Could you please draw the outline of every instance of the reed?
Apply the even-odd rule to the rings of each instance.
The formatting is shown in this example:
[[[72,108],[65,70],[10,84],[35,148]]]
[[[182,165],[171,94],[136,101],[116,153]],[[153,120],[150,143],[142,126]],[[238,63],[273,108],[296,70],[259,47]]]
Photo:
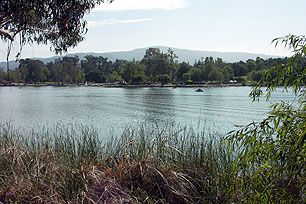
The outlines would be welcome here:
[[[173,124],[169,124],[161,128],[142,125],[127,128],[119,138],[113,135],[104,139],[94,127],[86,126],[66,126],[60,125],[50,128],[34,128],[30,131],[19,131],[10,124],[0,124],[0,201],[4,203],[230,203],[232,197],[228,190],[233,180],[232,169],[234,159],[230,155],[221,136],[214,132],[205,130],[197,131],[190,127],[180,127]]]

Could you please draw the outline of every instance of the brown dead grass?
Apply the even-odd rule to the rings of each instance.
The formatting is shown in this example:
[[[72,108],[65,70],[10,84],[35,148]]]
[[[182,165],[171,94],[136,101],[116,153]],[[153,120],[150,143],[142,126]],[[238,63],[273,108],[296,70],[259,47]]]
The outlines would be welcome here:
[[[164,131],[157,134],[160,139],[154,139],[152,145],[142,138],[126,138],[111,148],[111,153],[103,152],[97,144],[101,144],[86,130],[84,140],[77,140],[67,133],[69,137],[62,136],[56,139],[54,144],[46,139],[44,135],[35,135],[44,138],[34,141],[25,139],[15,132],[4,131],[0,127],[0,202],[5,203],[18,203],[31,204],[55,203],[114,204],[135,204],[142,203],[151,204],[159,203],[163,204],[172,203],[182,204],[199,203],[225,203],[229,201],[225,196],[223,182],[228,182],[224,177],[224,172],[220,171],[211,157],[214,153],[200,156],[191,152],[201,152],[198,148],[204,148],[202,144],[192,146],[193,150],[184,155],[184,151],[179,149],[181,142],[176,145],[167,143],[172,141],[167,137],[163,137]],[[64,134],[66,131],[60,130],[58,134]],[[185,147],[188,152],[188,142]],[[74,149],[76,145],[79,149]],[[207,158],[203,160],[202,156]],[[149,147],[153,149],[145,149]]]

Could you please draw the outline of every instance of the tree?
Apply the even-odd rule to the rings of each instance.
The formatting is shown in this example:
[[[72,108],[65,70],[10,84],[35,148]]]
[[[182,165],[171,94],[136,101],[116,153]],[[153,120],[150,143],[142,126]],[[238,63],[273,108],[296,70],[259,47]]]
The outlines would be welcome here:
[[[1,84],[3,80],[4,81],[7,77],[7,74],[2,67],[1,69],[0,67],[0,82]]]
[[[53,80],[53,81],[58,83],[59,85],[61,81],[63,84],[65,80],[66,75],[65,77],[65,75],[62,64],[56,60],[54,64],[53,62],[47,64],[47,66],[51,73],[51,77]]]
[[[150,48],[146,50],[142,63],[146,65],[146,74],[152,82],[156,82],[156,79],[157,81],[159,75],[168,75],[170,74],[169,58],[168,58],[170,55],[171,59],[170,60],[172,60],[176,57],[170,53],[169,55],[161,52],[159,48]]]
[[[201,82],[202,80],[201,74],[201,70],[198,68],[192,68],[190,71],[191,76],[191,80],[194,82]]]
[[[0,0],[0,35],[2,40],[7,41],[14,41],[18,34],[20,35],[21,41],[21,45],[34,42],[46,44],[51,42],[51,48],[57,53],[66,52],[69,47],[74,47],[81,41],[84,39],[84,35],[87,31],[86,25],[86,21],[83,19],[85,14],[92,10],[96,5],[105,1],[103,0],[85,0],[81,1],[61,0],[62,1],[54,0]],[[114,0],[110,0],[107,2],[111,2]]]
[[[167,54],[168,61],[171,78],[170,76],[169,80],[174,79],[176,79],[175,73],[176,75],[177,65],[178,65],[177,61],[174,60],[178,58],[178,57],[171,48],[169,48]]]
[[[201,72],[202,74],[203,80],[209,80],[209,76],[208,78],[210,71],[211,71],[214,64],[214,61],[212,57],[206,57],[205,61],[201,68]]]
[[[106,82],[106,78],[103,72],[102,72],[98,70],[97,71],[93,71],[89,73],[85,76],[85,80],[91,82],[100,83],[104,83]]]
[[[191,68],[191,67],[188,63],[184,62],[180,64],[179,65],[179,66],[176,72],[176,81],[179,82],[183,81],[185,82],[186,80],[186,76],[184,79],[183,75],[188,72]],[[187,80],[189,80],[188,78]]]
[[[256,60],[256,70],[261,70],[265,68],[265,63],[264,59],[263,59],[259,57],[257,57]]]
[[[225,66],[225,62],[222,62],[224,61],[220,58],[217,58],[215,61],[215,65],[220,68],[223,68]]]
[[[47,67],[44,66],[42,69],[43,75],[44,75],[44,79],[41,81],[44,82],[51,80],[50,79],[51,74]]]
[[[6,81],[7,77],[7,73],[5,72],[3,68],[0,68],[0,84],[8,83]]]
[[[205,60],[205,65],[213,65],[214,63],[214,61],[213,57],[206,57]]]
[[[121,67],[120,74],[121,76],[124,80],[126,82],[129,84],[138,84],[144,81],[145,77],[144,70],[145,70],[145,66],[134,60],[132,62],[128,62],[124,67]]]
[[[188,73],[184,73],[182,76],[182,78],[185,84],[187,82],[190,80],[191,80],[191,73],[190,72],[186,72]]]
[[[233,78],[234,76],[234,72],[233,68],[229,65],[225,65],[223,69],[223,72],[225,76],[225,80],[228,80]]]
[[[306,76],[306,65],[304,60],[306,55],[306,36],[301,36],[289,35],[284,37],[273,40],[276,46],[280,43],[284,43],[288,47],[293,49],[293,55],[286,64],[272,67],[267,70],[255,88],[253,88],[250,94],[254,101],[258,100],[263,93],[261,87],[266,85],[266,99],[269,100],[271,93],[275,90],[278,85],[282,85],[285,91],[292,90],[298,99],[296,104],[292,102],[288,104],[284,102],[273,104],[269,116],[259,123],[254,122],[234,132],[230,133],[227,139],[232,149],[237,156],[234,168],[238,177],[231,189],[236,192],[239,191],[245,198],[245,203],[305,203],[306,185],[306,117],[306,94],[305,90]]]
[[[90,73],[90,72],[97,71],[98,69],[98,58],[94,56],[90,55],[88,55],[84,57],[85,59],[81,61],[81,66],[82,70],[85,74],[86,75]]]
[[[158,78],[162,85],[166,84],[170,82],[171,82],[171,78],[173,78],[169,75],[167,74],[161,74],[161,76],[160,74]]]
[[[239,63],[233,63],[232,67],[233,67],[234,72],[234,76],[245,76],[247,73],[247,69],[245,63],[242,61],[237,62]]]
[[[39,60],[36,60],[27,59],[23,60],[20,60],[19,70],[23,71],[21,76],[25,82],[33,82],[37,83],[45,81],[46,79],[45,73],[46,73],[43,68],[45,67],[43,62]]]
[[[103,75],[103,80],[101,77],[99,80],[99,82],[106,82],[106,77],[113,72],[112,67],[113,65],[111,61],[108,61],[108,58],[105,58],[101,56],[97,57],[91,55],[87,55],[84,60],[81,61],[81,65],[82,69],[85,74],[86,80],[89,73],[91,75],[90,79],[93,80],[92,76],[94,75],[98,75],[95,77],[94,78],[96,79]]]
[[[248,74],[248,78],[251,80],[258,82],[260,81],[265,72],[264,70],[260,70],[256,71],[257,70],[253,70]]]
[[[70,57],[65,57],[58,59],[56,59],[55,62],[51,62],[47,64],[48,71],[51,73],[50,81],[51,80],[55,81],[53,82],[63,83],[67,82],[70,83],[81,82],[85,80],[84,75],[79,64],[79,60],[78,56]]]
[[[121,67],[123,67],[129,62],[126,60],[119,60],[117,58],[113,64],[112,63],[113,71],[119,72]]]
[[[224,81],[224,75],[222,71],[222,69],[215,67],[213,67],[208,76],[208,79],[211,81],[217,81],[219,82]]]
[[[255,70],[256,66],[256,62],[252,59],[250,59],[246,61],[246,67],[248,72],[252,72],[250,71]]]
[[[17,60],[19,59],[22,46],[26,44],[32,44],[33,42],[51,45],[50,49],[56,53],[67,52],[68,48],[74,47],[83,40],[87,30],[86,26],[87,22],[83,19],[85,14],[89,12],[98,4],[104,3],[104,0],[77,0],[73,1],[69,0],[30,0],[32,1],[24,0],[0,0],[0,37],[4,42],[8,41],[7,58],[7,70],[9,73],[9,63],[8,61],[13,42],[19,34],[20,43],[20,51],[16,56]],[[110,3],[114,0],[108,0]]]
[[[28,76],[28,70],[26,66],[26,65],[21,63],[19,66],[18,70],[19,70],[21,76],[21,80],[22,82],[26,82],[26,80]]]
[[[108,77],[108,81],[112,83],[117,82],[123,82],[123,80],[121,76],[115,71],[113,71]]]
[[[18,82],[19,83],[21,76],[20,72],[16,69],[8,73],[9,77],[9,79],[13,82]]]
[[[73,56],[75,57],[63,57],[62,60],[58,61],[58,62],[62,64],[63,68],[63,70],[65,73],[66,77],[65,81],[72,83],[75,82],[81,82],[79,81],[78,81],[80,76],[81,68],[79,65],[79,60],[78,56]]]

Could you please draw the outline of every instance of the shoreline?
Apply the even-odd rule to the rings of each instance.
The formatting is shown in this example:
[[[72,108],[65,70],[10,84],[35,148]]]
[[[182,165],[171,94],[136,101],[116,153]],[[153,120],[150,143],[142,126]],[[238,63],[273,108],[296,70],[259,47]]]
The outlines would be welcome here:
[[[231,87],[250,86],[254,86],[254,84],[248,85],[244,85],[240,83],[232,84],[206,84],[208,83],[202,84],[176,84],[178,85],[172,84],[163,84],[165,85],[159,84],[151,84],[131,85],[116,84],[108,83],[89,83],[88,82],[87,87],[94,87],[115,88],[196,88],[201,87],[205,88],[218,87]],[[59,87],[85,87],[87,86],[83,83],[75,84],[53,84],[47,83],[49,84],[35,84],[17,83],[14,83],[10,84],[0,84],[0,87],[44,87],[48,86]]]

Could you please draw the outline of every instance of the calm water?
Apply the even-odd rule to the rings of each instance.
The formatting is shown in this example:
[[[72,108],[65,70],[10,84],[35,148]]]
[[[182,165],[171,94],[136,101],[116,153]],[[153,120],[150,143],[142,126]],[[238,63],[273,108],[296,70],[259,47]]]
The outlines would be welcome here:
[[[204,88],[204,92],[195,92],[195,88],[132,88],[134,89],[120,88],[82,87],[24,87],[20,89],[17,87],[0,87],[0,121],[4,122],[11,121],[14,125],[24,128],[30,128],[35,125],[44,126],[51,126],[57,123],[70,124],[79,124],[92,125],[101,131],[108,132],[113,128],[116,134],[121,133],[126,126],[133,126],[140,123],[163,125],[175,121],[176,124],[197,127],[212,127],[223,132],[234,129],[234,125],[245,124],[263,119],[269,110],[268,108],[269,104],[263,100],[259,102],[252,103],[248,95],[250,91],[250,87]],[[288,93],[282,93],[279,89],[272,97],[271,101],[289,101],[293,99],[292,95]]]

